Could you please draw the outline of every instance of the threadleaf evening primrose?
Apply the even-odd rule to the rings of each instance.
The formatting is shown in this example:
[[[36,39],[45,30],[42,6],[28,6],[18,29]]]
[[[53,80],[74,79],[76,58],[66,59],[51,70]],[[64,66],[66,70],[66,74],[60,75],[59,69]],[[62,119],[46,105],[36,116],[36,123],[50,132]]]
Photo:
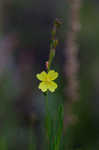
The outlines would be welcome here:
[[[54,92],[55,90],[58,86],[53,80],[54,80],[58,77],[58,73],[53,70],[51,70],[47,73],[44,71],[40,72],[42,73],[36,75],[37,79],[41,81],[42,81],[39,85],[39,87],[38,87],[42,92],[46,92],[48,89],[50,92]]]

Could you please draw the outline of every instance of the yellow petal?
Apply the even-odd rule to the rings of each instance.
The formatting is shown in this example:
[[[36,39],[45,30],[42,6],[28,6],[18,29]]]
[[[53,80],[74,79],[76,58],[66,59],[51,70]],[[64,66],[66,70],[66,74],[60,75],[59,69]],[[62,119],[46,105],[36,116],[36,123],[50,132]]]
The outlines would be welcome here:
[[[37,79],[41,81],[46,81],[47,75],[48,74],[44,71],[42,72],[41,73],[36,75]]]
[[[48,77],[50,80],[54,80],[58,77],[58,73],[53,70],[50,70],[48,73]]]
[[[46,82],[41,82],[39,85],[39,90],[40,88],[42,92],[46,92],[48,88],[48,84],[47,86]]]
[[[55,90],[58,86],[55,82],[51,81],[48,85],[48,87],[49,91],[54,92]]]

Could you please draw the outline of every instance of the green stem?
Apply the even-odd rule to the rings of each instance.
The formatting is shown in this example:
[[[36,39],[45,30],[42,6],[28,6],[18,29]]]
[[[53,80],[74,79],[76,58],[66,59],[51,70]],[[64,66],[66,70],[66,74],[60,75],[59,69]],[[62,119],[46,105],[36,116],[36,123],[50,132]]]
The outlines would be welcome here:
[[[46,99],[46,117],[48,114],[48,90],[46,93],[46,97],[45,95]]]
[[[57,41],[56,35],[57,29],[61,24],[60,20],[56,19],[53,26],[52,32],[52,36],[50,46],[50,52],[48,62],[48,66],[47,71],[49,71],[54,57],[55,55],[56,48],[58,44],[58,39]]]
[[[53,26],[52,33],[52,37],[50,45],[50,50],[48,62],[48,66],[46,68],[48,73],[51,67],[52,62],[55,56],[55,54],[56,48],[58,44],[58,40],[56,39],[56,35],[57,27],[62,23],[57,19],[56,19]],[[46,119],[45,117],[46,132],[47,138],[48,150],[50,150],[52,146],[51,145],[52,141],[51,143],[52,139],[51,140],[52,136],[51,138],[51,132],[52,122],[48,108],[48,91],[47,91],[45,96],[47,97],[45,99],[46,103],[45,101],[46,107]]]
[[[46,130],[47,142],[48,148],[49,150],[50,140],[51,126],[50,128],[51,123],[50,120],[51,122],[50,118],[50,114],[48,108],[48,91],[46,94],[46,100],[45,98],[46,102],[45,101],[46,105],[46,119],[45,117],[46,121],[45,119],[46,123]]]
[[[49,71],[54,57],[55,55],[55,49],[51,49],[50,51],[48,63],[48,71]]]

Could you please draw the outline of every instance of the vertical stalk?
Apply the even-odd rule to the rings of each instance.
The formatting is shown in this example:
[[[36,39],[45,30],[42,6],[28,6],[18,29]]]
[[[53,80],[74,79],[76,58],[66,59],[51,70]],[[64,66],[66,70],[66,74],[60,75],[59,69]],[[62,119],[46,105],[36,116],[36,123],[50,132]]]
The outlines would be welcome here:
[[[46,128],[46,134],[47,142],[47,146],[48,150],[49,150],[50,138],[50,134],[51,130],[50,125],[51,121],[50,123],[50,116],[48,106],[48,92],[47,92],[45,97],[45,101],[47,102],[45,102],[46,106],[46,116],[45,120]]]
[[[56,19],[53,26],[52,33],[52,37],[50,43],[50,49],[49,58],[47,62],[46,63],[46,69],[48,73],[51,67],[51,65],[55,55],[57,44],[58,46],[58,40],[56,39],[56,35],[57,27],[60,26],[61,22],[57,19]],[[51,126],[52,124],[50,114],[48,108],[48,92],[46,92],[46,100],[45,98],[46,102],[45,101],[46,105],[46,127],[47,139],[48,149],[51,149],[52,145],[50,144],[52,143],[51,134],[52,131]]]
[[[49,71],[53,60],[55,56],[56,48],[58,44],[58,41],[56,35],[57,29],[62,23],[60,20],[56,19],[53,25],[52,31],[52,35],[50,43],[50,50],[48,62],[48,66],[46,67],[47,69],[47,71]]]

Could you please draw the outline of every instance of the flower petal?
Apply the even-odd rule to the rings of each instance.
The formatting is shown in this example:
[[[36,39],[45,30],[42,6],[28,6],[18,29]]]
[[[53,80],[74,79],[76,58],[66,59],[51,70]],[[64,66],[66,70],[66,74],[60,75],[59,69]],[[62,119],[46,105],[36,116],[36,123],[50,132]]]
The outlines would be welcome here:
[[[41,82],[39,85],[39,90],[40,88],[42,92],[46,92],[48,88],[48,84],[47,86],[46,82]]]
[[[50,70],[48,73],[48,77],[50,80],[54,80],[58,77],[58,73],[53,70]]]
[[[42,73],[36,75],[37,79],[41,81],[46,81],[47,75],[48,74],[44,71],[40,72]]]
[[[54,92],[55,90],[58,86],[55,82],[51,81],[48,85],[48,87],[49,91]]]

